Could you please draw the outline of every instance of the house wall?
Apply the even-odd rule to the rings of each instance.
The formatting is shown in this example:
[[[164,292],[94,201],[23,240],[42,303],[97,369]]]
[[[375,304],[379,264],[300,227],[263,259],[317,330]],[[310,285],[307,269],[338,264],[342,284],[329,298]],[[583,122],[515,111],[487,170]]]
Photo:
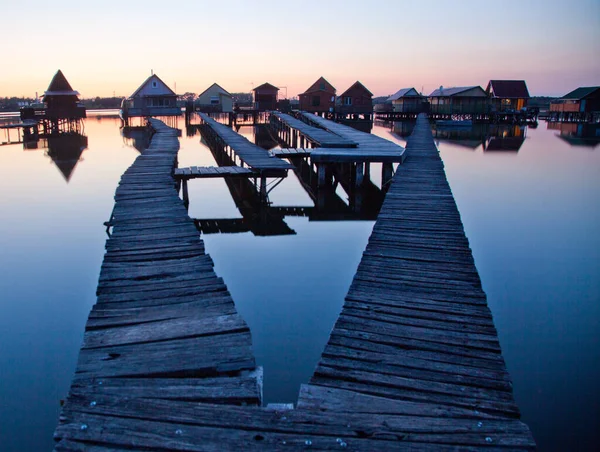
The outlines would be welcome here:
[[[393,109],[394,112],[411,113],[417,113],[422,111],[424,98],[414,96],[416,97],[405,97],[392,101]]]
[[[559,112],[580,112],[580,101],[570,101],[566,100],[568,101],[554,102],[550,104],[550,111]]]
[[[273,88],[263,88],[259,89],[255,89],[253,92],[253,97],[256,109],[261,110],[276,110],[277,104],[278,90]]]
[[[339,110],[346,113],[373,113],[372,97],[370,93],[360,86],[356,86],[348,90],[347,90],[341,98],[341,102]],[[351,104],[347,105],[347,99],[351,99]]]
[[[299,97],[300,99],[300,109],[305,111],[316,112],[325,112],[334,111],[335,107],[335,101],[336,95],[330,92],[320,91],[315,91],[317,92],[301,94]],[[318,99],[317,103],[314,101]]]
[[[202,109],[202,106],[210,106],[211,109],[216,109],[222,112],[233,112],[233,101],[231,95],[226,92],[218,86],[213,85],[207,90],[199,96],[195,103]],[[218,103],[213,103],[215,99]]]

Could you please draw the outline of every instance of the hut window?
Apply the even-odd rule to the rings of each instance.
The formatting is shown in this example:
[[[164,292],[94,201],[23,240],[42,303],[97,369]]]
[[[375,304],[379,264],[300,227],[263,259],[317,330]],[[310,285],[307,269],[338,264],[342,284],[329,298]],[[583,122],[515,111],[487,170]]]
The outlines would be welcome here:
[[[156,81],[153,81],[152,84],[152,88],[157,88],[158,85]]]
[[[344,104],[347,105],[352,105],[352,98],[350,97],[344,97]]]
[[[325,84],[326,83],[322,82],[320,84],[320,89],[323,90],[325,89]]]
[[[312,106],[319,106],[320,104],[320,96],[313,96],[312,99]]]
[[[211,96],[210,100],[210,104],[214,105],[219,104],[219,97],[217,96]]]

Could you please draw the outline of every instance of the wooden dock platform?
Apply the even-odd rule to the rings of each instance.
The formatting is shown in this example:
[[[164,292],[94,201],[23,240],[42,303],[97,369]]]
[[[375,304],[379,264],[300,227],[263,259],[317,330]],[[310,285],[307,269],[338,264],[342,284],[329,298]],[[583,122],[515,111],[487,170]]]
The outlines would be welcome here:
[[[250,168],[264,176],[285,177],[287,174],[287,170],[294,167],[287,162],[270,155],[267,151],[252,143],[229,127],[217,122],[211,118],[205,113],[198,113],[201,119],[210,129],[214,134],[216,138],[220,139],[223,145],[229,147],[241,161],[240,166]]]
[[[174,178],[180,180],[186,180],[198,178],[210,178],[233,177],[250,177],[256,174],[252,169],[235,166],[211,167],[203,167],[191,166],[193,167],[176,168],[174,171]]]
[[[271,111],[270,114],[270,123],[272,127],[280,129],[284,128],[288,133],[290,128],[300,134],[307,141],[317,147],[336,148],[355,148],[358,144],[352,140],[328,131],[322,128],[314,127],[287,114]],[[299,141],[298,137],[294,137],[295,141]]]
[[[380,154],[387,153],[391,155],[404,154],[405,150],[404,148],[390,141],[374,135],[354,129],[352,127],[341,124],[335,122],[307,112],[300,112],[301,118],[311,124],[313,124],[339,136],[356,142],[360,150],[365,153],[375,153]]]
[[[210,261],[176,192],[171,174],[176,152],[176,137],[156,121],[151,122],[157,131],[150,146],[124,175],[116,195],[113,236],[109,239],[98,288],[98,302],[90,315],[75,377],[55,434],[57,451],[141,450],[152,451],[290,450],[417,451],[533,450],[536,446],[528,427],[521,422],[495,329],[464,230],[426,119],[421,116],[408,143],[408,156],[395,175],[343,307],[310,383],[302,386],[296,408],[247,406],[260,404],[260,370],[255,367],[248,328],[238,315],[222,280],[215,275]]]

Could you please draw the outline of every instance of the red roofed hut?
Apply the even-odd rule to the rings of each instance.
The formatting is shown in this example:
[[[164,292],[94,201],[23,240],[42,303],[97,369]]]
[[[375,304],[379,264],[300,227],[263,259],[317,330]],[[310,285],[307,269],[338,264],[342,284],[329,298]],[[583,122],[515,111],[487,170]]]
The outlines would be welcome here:
[[[336,111],[344,115],[351,114],[366,114],[371,115],[373,112],[373,107],[372,100],[373,94],[359,81],[357,81],[338,97],[338,104]]]
[[[321,77],[303,93],[299,95],[300,105],[300,110],[311,112],[333,112],[335,107],[336,95],[336,89],[323,77]]]
[[[253,89],[254,105],[255,109],[260,111],[275,110],[277,107],[278,94],[279,88],[269,83],[264,83]]]

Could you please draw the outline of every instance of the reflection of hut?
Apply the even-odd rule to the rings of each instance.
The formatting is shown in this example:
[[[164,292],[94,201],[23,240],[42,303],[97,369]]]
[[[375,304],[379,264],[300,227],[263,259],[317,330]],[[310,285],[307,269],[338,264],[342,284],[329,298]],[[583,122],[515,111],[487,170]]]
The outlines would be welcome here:
[[[414,88],[403,88],[387,99],[392,102],[394,112],[409,113],[419,113],[424,111],[424,105],[425,98]]]
[[[77,164],[81,160],[81,155],[88,145],[88,138],[78,133],[64,133],[62,134],[55,134],[48,136],[47,140],[48,146],[47,154],[58,168],[63,175],[68,183]]]
[[[323,77],[321,77],[303,93],[299,95],[300,105],[300,109],[304,111],[315,112],[333,112],[335,107],[336,89]]]
[[[432,127],[432,131],[433,135],[436,140],[475,150],[481,145],[485,145],[488,134],[489,126],[488,124],[480,123],[475,123],[462,127],[450,127],[442,126],[437,124]]]
[[[259,111],[274,110],[277,108],[278,93],[279,89],[275,86],[269,83],[264,83],[253,89],[253,94],[254,108]]]
[[[124,137],[124,141],[126,145],[134,148],[141,153],[149,147],[151,139],[151,135],[147,127],[125,127],[121,129],[122,136]]]
[[[217,83],[213,83],[212,85],[199,95],[195,103],[198,110],[204,112],[220,112],[227,113],[233,111],[233,102],[232,95],[219,85]]]
[[[373,111],[372,99],[373,95],[363,84],[357,81],[338,97],[339,104],[336,108],[337,111],[343,114],[371,114]]]
[[[487,151],[505,151],[518,152],[525,140],[526,128],[518,125],[491,125],[489,133],[490,136],[484,149]]]
[[[561,131],[557,136],[568,143],[572,146],[578,146],[595,148],[600,142],[600,125],[596,124],[572,123],[548,123],[548,128]]]
[[[73,89],[65,77],[61,70],[58,70],[51,81],[43,96],[43,100],[45,105],[45,117],[48,119],[79,119],[87,117],[85,107],[79,104],[79,93]]]
[[[490,80],[487,87],[486,92],[490,98],[490,103],[493,110],[498,112],[509,111],[518,111],[527,106],[528,101],[530,97],[525,81],[521,80]]]
[[[447,88],[441,87],[435,90],[429,95],[430,107],[431,114],[481,114],[486,113],[488,107],[487,102],[488,98],[484,90],[479,86],[470,86],[466,87],[453,87]]]
[[[121,111],[122,118],[145,116],[175,116],[181,114],[181,108],[177,106],[177,95],[156,75],[152,73],[131,96],[123,101]]]

